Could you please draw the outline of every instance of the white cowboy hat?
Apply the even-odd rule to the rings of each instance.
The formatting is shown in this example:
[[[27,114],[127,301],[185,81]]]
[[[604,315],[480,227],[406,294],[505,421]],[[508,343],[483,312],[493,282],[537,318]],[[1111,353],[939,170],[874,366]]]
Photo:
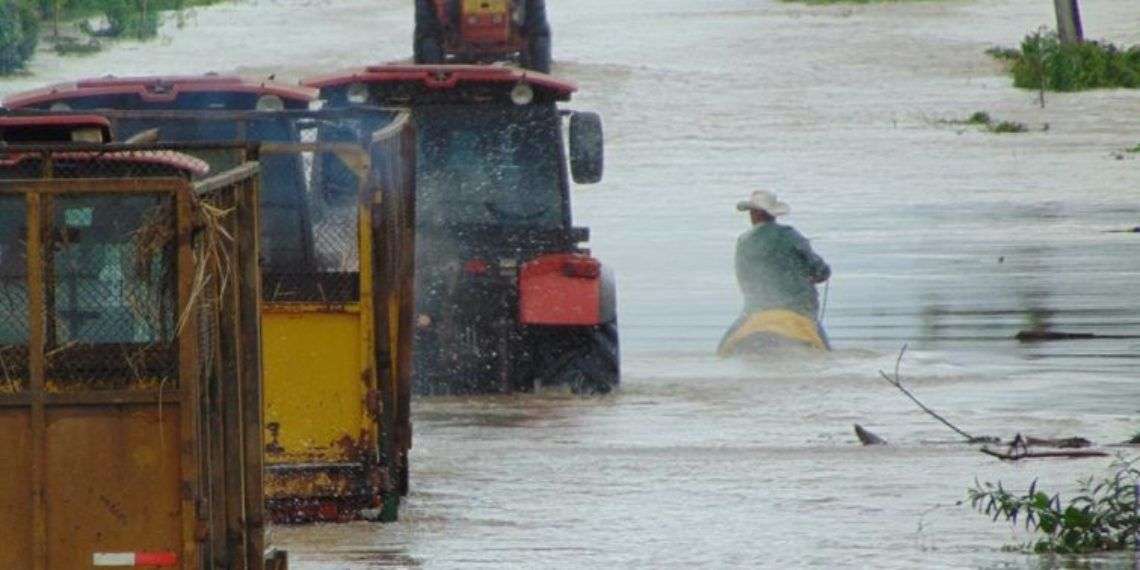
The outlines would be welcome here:
[[[737,202],[737,210],[741,211],[760,210],[764,211],[774,217],[785,215],[791,212],[789,205],[783,202],[779,201],[774,193],[762,190],[758,190],[753,192],[748,200]]]

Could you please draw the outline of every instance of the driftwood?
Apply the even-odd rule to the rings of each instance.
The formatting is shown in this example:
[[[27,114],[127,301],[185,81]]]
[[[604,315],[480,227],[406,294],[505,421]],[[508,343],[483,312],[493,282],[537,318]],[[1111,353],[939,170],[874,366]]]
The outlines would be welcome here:
[[[1003,453],[992,450],[986,447],[981,447],[980,452],[1003,460],[1014,461],[1025,459],[1050,458],[1068,458],[1073,459],[1095,457],[1106,457],[1110,455],[1106,452],[1094,450],[1056,451],[1046,452],[1034,452],[1028,451],[1016,453]]]
[[[863,446],[878,445],[887,445],[887,441],[871,432],[866,430],[858,424],[854,424],[854,430],[857,437]]]
[[[1024,330],[1017,333],[1014,338],[1019,341],[1024,342],[1039,342],[1050,341],[1073,340],[1110,339],[1135,339],[1140,337],[1136,335],[1104,335],[1092,333],[1072,333],[1060,331],[1032,330]]]
[[[1032,446],[1049,447],[1061,449],[1073,449],[1090,447],[1094,444],[1090,440],[1080,437],[1075,437],[1056,439],[1037,438],[1030,436],[1026,436],[1025,439],[1027,446]]]
[[[1005,452],[996,451],[984,446],[979,450],[983,453],[1003,460],[1014,461],[1023,459],[1046,458],[1074,458],[1107,457],[1108,453],[1097,450],[1082,449],[1066,451],[1054,451],[1036,452],[1029,449],[1036,442],[1047,442],[1052,447],[1067,447],[1063,444],[1074,444],[1069,447],[1085,447],[1092,444],[1082,438],[1069,438],[1065,440],[1044,440],[1028,437],[1017,434],[1011,442]],[[1082,442],[1084,445],[1075,445]]]

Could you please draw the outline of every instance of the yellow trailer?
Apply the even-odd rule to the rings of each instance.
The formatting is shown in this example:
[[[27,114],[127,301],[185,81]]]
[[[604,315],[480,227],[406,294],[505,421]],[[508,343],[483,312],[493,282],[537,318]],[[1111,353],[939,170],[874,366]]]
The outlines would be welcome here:
[[[67,146],[7,147],[0,151],[0,440],[5,476],[0,479],[0,568],[40,570],[120,566],[283,570],[285,556],[266,547],[262,493],[262,413],[258,307],[259,285],[257,223],[258,164],[250,162],[204,180],[206,164],[170,147],[72,144]],[[0,119],[1,131],[21,119]]]
[[[307,111],[315,90],[213,75],[194,77],[106,78],[63,84],[5,98],[5,107],[19,110],[88,109],[109,119],[116,140],[142,135],[166,142],[233,142],[259,145],[259,160],[262,165],[261,222],[262,314],[265,384],[267,495],[269,510],[275,522],[334,521],[360,517],[394,520],[408,480],[407,454],[411,444],[410,408],[414,235],[414,131],[407,111],[373,108]],[[226,152],[202,150],[195,153],[217,170],[236,164],[242,157]]]
[[[261,144],[261,159],[300,157],[308,166],[309,191],[320,194],[332,186],[352,189],[333,220],[314,221],[314,257],[319,271],[294,272],[266,270],[262,314],[267,403],[267,497],[275,522],[336,521],[362,517],[387,521],[396,520],[399,498],[407,492],[407,453],[411,444],[410,417],[414,234],[413,147],[410,123],[402,113],[384,128],[364,133],[366,143],[325,141]],[[336,129],[344,126],[342,120],[330,120]]]

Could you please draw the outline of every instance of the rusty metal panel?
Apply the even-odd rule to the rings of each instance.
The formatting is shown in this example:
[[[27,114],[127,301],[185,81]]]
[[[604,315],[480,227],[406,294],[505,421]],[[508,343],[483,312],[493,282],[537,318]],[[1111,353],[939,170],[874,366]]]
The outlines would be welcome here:
[[[21,228],[0,233],[0,308],[16,323],[0,330],[0,449],[4,450],[5,477],[0,478],[0,531],[8,543],[0,551],[0,568],[89,568],[94,553],[149,551],[175,554],[183,568],[263,568],[262,556],[243,555],[248,546],[263,545],[262,513],[259,454],[251,458],[243,441],[260,442],[260,412],[243,408],[245,402],[260,407],[259,351],[241,349],[257,326],[247,320],[258,312],[256,233],[241,236],[252,243],[236,244],[238,218],[248,219],[257,190],[255,165],[192,188],[189,176],[171,176],[174,166],[182,172],[195,164],[169,149],[143,155],[120,148],[103,152],[70,146],[55,148],[0,148],[0,218]],[[37,169],[24,168],[25,157],[33,155]],[[199,525],[217,514],[216,525]]]
[[[49,545],[48,568],[82,568],[90,565],[92,553],[141,551],[180,552],[181,508],[180,407],[168,404],[161,407],[146,405],[49,409],[47,414],[46,463],[47,524]]]
[[[0,485],[0,536],[5,537],[3,547],[0,547],[0,568],[32,568],[32,529],[29,523],[32,519],[31,484],[31,448],[32,438],[29,411],[25,409],[0,409],[0,454],[3,458],[4,485]]]

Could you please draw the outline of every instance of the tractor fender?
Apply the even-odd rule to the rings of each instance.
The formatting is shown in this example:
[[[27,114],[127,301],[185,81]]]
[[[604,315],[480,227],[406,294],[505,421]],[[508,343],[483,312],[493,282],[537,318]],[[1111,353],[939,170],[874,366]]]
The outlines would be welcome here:
[[[560,253],[541,256],[522,265],[518,280],[519,301],[518,318],[521,325],[569,326],[596,326],[613,320],[616,313],[616,289],[613,273],[593,257],[580,253]]]

